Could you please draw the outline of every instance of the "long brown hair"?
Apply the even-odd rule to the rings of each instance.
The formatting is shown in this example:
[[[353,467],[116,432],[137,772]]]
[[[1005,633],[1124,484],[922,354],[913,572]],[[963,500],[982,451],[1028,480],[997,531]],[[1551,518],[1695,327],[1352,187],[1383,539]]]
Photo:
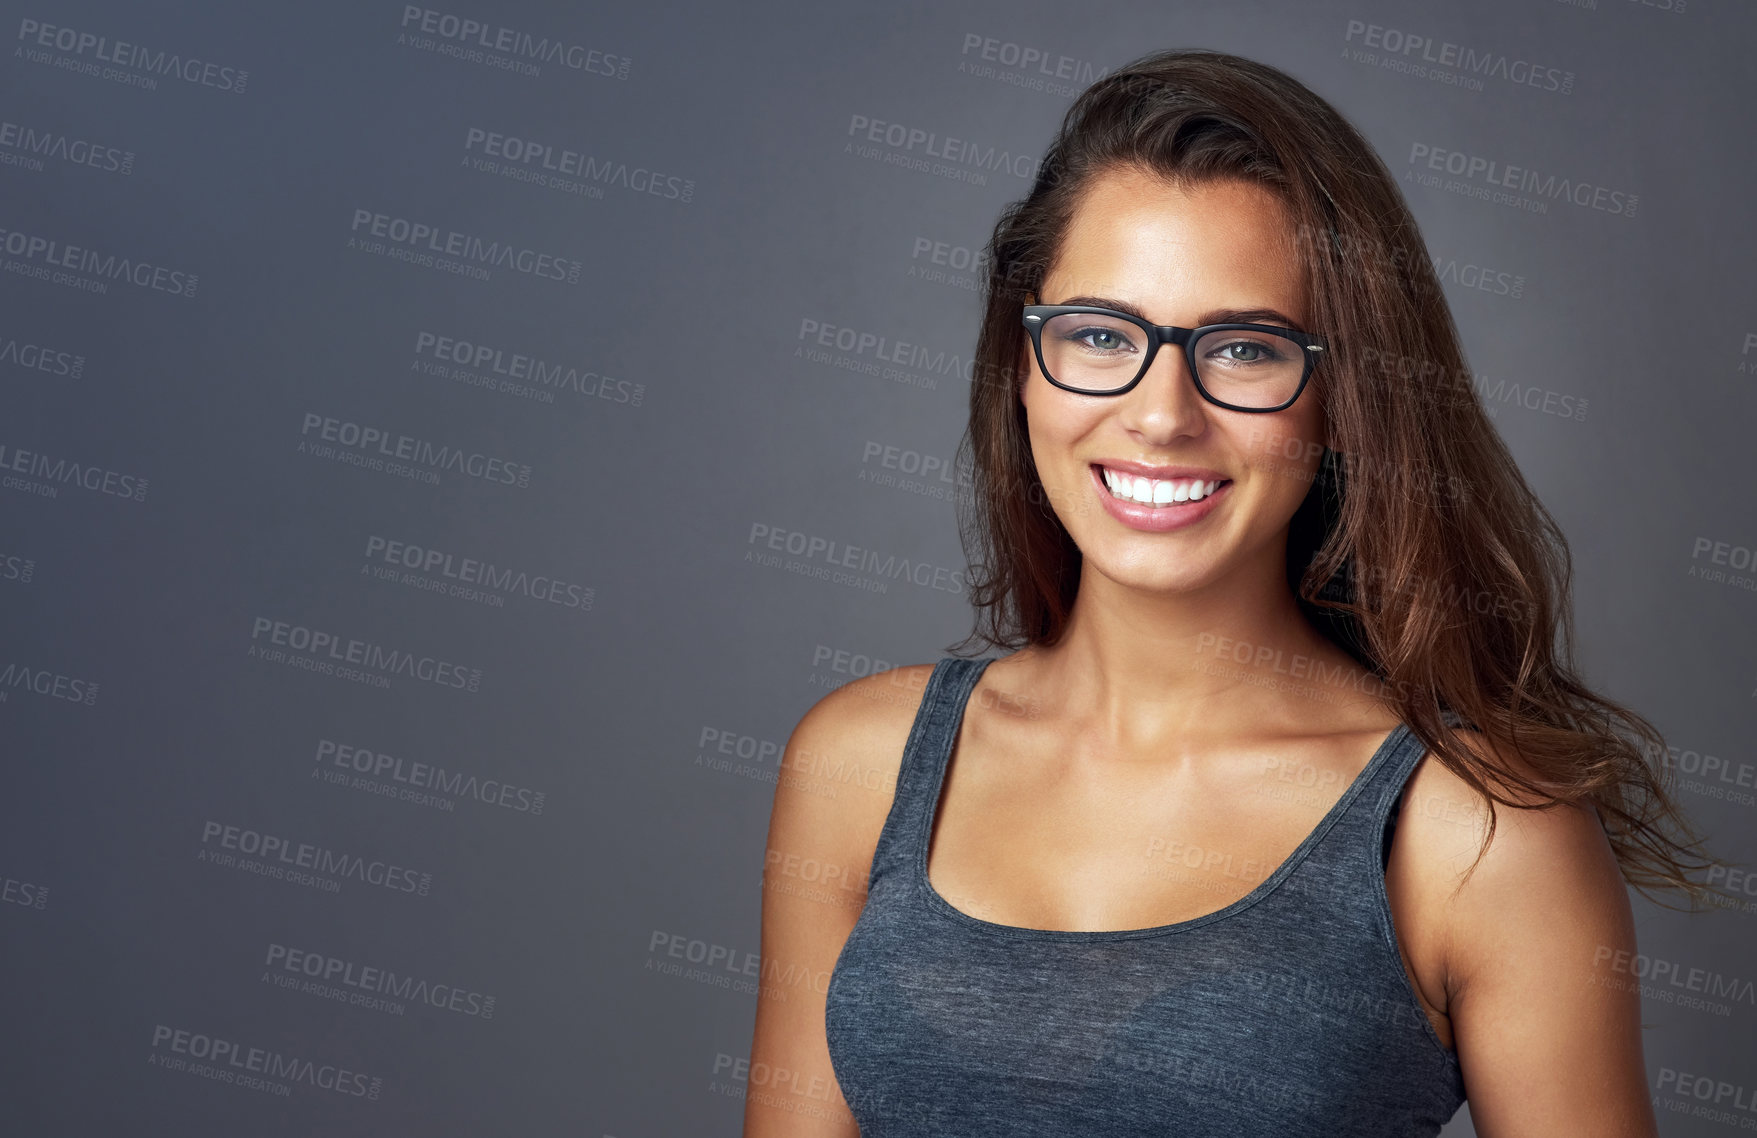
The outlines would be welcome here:
[[[1521,474],[1481,404],[1438,278],[1398,184],[1368,142],[1325,100],[1274,67],[1223,52],[1179,49],[1154,52],[1097,80],[1069,109],[1027,196],[1005,207],[988,242],[983,318],[975,351],[969,425],[957,452],[961,477],[972,493],[958,502],[977,628],[952,650],[1053,645],[1062,637],[1079,584],[1081,553],[1047,501],[1032,458],[1019,390],[1025,335],[1018,313],[1043,280],[1087,184],[1107,169],[1140,169],[1181,185],[1238,178],[1270,188],[1290,210],[1314,325],[1328,338],[1319,388],[1335,449],[1324,448],[1317,477],[1289,527],[1287,579],[1307,617],[1379,680],[1386,695],[1430,753],[1478,792],[1501,804],[1538,806],[1585,800],[1596,806],[1625,880],[1643,891],[1676,888],[1696,900],[1717,890],[1691,875],[1718,862],[1697,857],[1702,842],[1645,756],[1666,754],[1663,737],[1646,718],[1588,689],[1575,672],[1570,557],[1562,532]],[[1465,747],[1453,730],[1461,724],[1530,764],[1535,781]]]

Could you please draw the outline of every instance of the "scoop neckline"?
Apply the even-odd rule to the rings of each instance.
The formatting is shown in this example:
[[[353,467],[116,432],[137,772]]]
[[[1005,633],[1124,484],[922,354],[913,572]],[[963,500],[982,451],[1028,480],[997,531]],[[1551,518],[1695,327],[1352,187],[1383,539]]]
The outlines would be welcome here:
[[[1095,942],[1172,935],[1219,921],[1253,906],[1271,894],[1293,872],[1338,820],[1410,731],[1406,721],[1399,720],[1330,809],[1278,867],[1248,894],[1217,910],[1182,921],[1141,928],[1113,930],[1074,930],[1044,929],[991,922],[957,909],[935,889],[928,875],[929,848],[946,777],[966,713],[976,687],[992,659],[987,659],[975,670],[949,724],[945,742],[937,749],[935,776],[928,790],[926,808],[918,814],[920,835],[916,851],[913,876],[917,890],[934,910],[960,923],[997,935],[1021,939]]]

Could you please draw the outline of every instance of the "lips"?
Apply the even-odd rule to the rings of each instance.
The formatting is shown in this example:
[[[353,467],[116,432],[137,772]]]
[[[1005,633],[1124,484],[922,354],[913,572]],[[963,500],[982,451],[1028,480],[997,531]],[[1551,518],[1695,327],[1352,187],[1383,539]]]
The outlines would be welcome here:
[[[1090,468],[1094,489],[1105,512],[1125,526],[1135,530],[1153,533],[1162,533],[1195,525],[1226,502],[1233,481],[1223,478],[1207,480],[1216,483],[1213,491],[1198,498],[1155,504],[1138,502],[1133,499],[1120,497],[1107,485],[1105,467],[1101,464],[1092,464]],[[1140,478],[1131,476],[1129,486],[1131,491]],[[1182,481],[1186,488],[1196,479],[1186,478]],[[1152,490],[1153,482],[1149,479],[1146,484]],[[1172,479],[1174,493],[1177,480]]]
[[[1205,499],[1230,483],[1230,479],[1210,471],[1197,471],[1193,468],[1131,468],[1095,462],[1092,467],[1100,481],[1111,495],[1121,501],[1157,508]]]

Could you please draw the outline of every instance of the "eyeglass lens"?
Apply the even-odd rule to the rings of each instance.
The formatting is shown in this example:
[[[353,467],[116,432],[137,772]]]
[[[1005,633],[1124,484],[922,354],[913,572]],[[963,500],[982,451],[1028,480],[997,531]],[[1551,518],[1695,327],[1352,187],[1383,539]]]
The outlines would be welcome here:
[[[1229,329],[1205,333],[1195,343],[1193,353],[1201,386],[1216,400],[1242,407],[1276,407],[1294,397],[1307,370],[1306,348],[1292,339],[1264,331]],[[1125,387],[1141,372],[1148,345],[1144,329],[1125,320],[1094,313],[1068,313],[1050,317],[1041,328],[1042,364],[1056,381],[1084,391],[1103,392]],[[1179,352],[1176,345],[1164,344],[1161,350]]]

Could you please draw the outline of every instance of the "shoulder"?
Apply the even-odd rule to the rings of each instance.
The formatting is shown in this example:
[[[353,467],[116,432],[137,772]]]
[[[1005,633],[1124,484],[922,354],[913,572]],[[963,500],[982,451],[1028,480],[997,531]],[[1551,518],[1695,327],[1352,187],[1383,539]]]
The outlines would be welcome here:
[[[827,1043],[827,996],[841,953],[866,907],[872,859],[889,810],[907,737],[933,666],[902,667],[865,677],[825,694],[805,713],[789,737],[779,768],[763,866],[760,952],[764,982],[760,985],[749,1057],[752,1071],[791,1072],[791,1079],[772,1080],[763,1093],[746,1096],[745,1134],[790,1134],[853,1134],[845,1112],[835,1125],[805,1088],[836,1087],[836,1074]]]
[[[858,678],[824,695],[802,716],[789,741],[790,750],[818,746],[847,755],[859,754],[889,762],[894,769],[901,761],[901,751],[918,712],[928,681],[936,665],[918,664],[897,667]]]
[[[1470,1097],[1472,1119],[1480,1133],[1655,1135],[1642,1044],[1641,989],[1628,964],[1637,952],[1636,931],[1627,888],[1596,811],[1588,803],[1539,806],[1508,792],[1518,805],[1491,804],[1429,754],[1406,790],[1413,842],[1405,857],[1426,880],[1421,890],[1425,935],[1440,937],[1445,1010]],[[1480,759],[1542,782],[1518,756],[1493,749],[1480,735],[1460,732],[1462,745]],[[1494,832],[1479,862],[1476,854],[1492,815]]]
[[[791,733],[781,760],[771,822],[771,846],[813,849],[838,859],[846,871],[858,868],[864,878],[893,798],[903,753],[934,664],[897,667],[856,679],[823,696],[805,713]]]
[[[1423,924],[1443,938],[1446,987],[1454,991],[1521,958],[1533,962],[1566,958],[1574,968],[1608,942],[1620,941],[1628,930],[1629,904],[1620,870],[1595,808],[1584,802],[1538,806],[1530,794],[1485,776],[1486,784],[1514,804],[1492,802],[1430,753],[1422,757],[1405,787],[1393,855],[1412,884],[1424,914]],[[1480,762],[1541,782],[1537,772],[1511,750],[1495,746],[1477,731],[1458,731],[1457,738]]]
[[[1404,790],[1404,817],[1429,838],[1438,852],[1455,853],[1468,847],[1473,860],[1493,821],[1494,836],[1478,868],[1506,871],[1524,866],[1533,858],[1542,858],[1549,867],[1557,868],[1557,857],[1580,867],[1602,863],[1611,852],[1596,811],[1588,802],[1543,804],[1529,792],[1495,777],[1494,772],[1507,771],[1540,785],[1547,780],[1514,750],[1493,744],[1479,731],[1459,730],[1454,737],[1488,771],[1478,772],[1487,787],[1511,802],[1493,802],[1429,752],[1417,764]]]

